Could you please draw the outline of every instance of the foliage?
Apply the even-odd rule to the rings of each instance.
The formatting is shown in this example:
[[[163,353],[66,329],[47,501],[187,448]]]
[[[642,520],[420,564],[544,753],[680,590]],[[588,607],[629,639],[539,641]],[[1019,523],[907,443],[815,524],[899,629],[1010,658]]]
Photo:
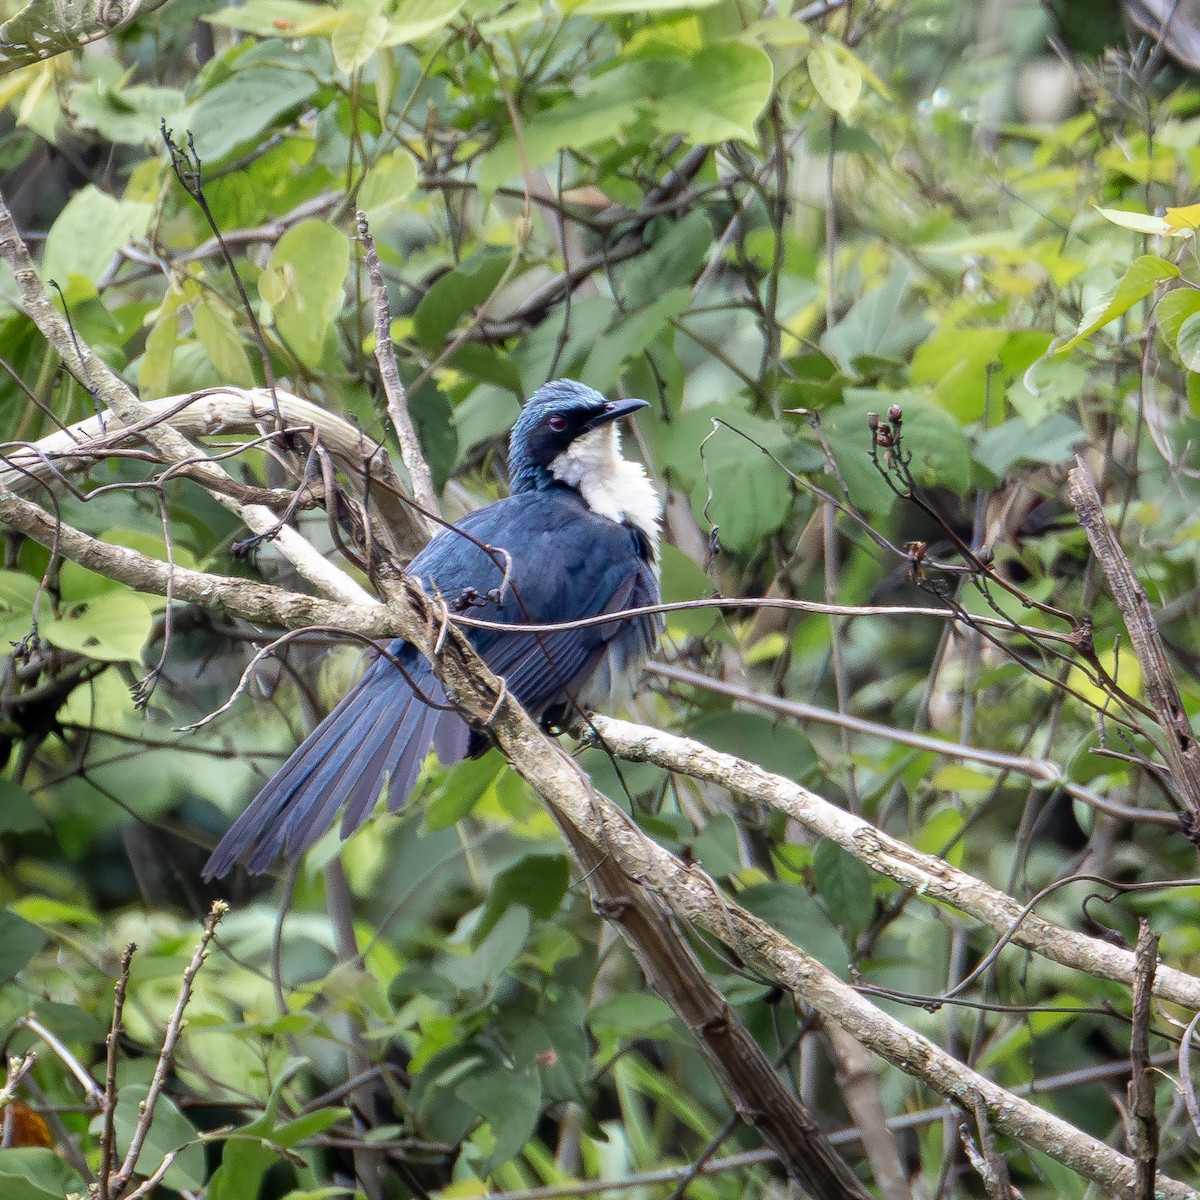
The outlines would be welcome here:
[[[799,12],[726,0],[414,0],[403,4],[253,0],[218,11],[184,0],[130,25],[99,54],[45,58],[3,77],[5,191],[80,337],[149,399],[273,377],[381,438],[387,430],[353,212],[366,211],[387,275],[400,366],[417,432],[450,516],[501,493],[503,437],[525,396],[554,376],[651,399],[635,443],[669,498],[663,588],[666,601],[773,597],[847,605],[842,615],[718,605],[670,612],[664,647],[675,676],[651,675],[633,713],[800,782],[1020,899],[1086,870],[1038,901],[1042,916],[1132,944],[1144,916],[1171,966],[1200,973],[1191,846],[1170,820],[1139,668],[1065,496],[1065,469],[1084,456],[1153,603],[1188,713],[1196,713],[1200,277],[1193,234],[1200,123],[1195,81],[1149,73],[1127,47],[1071,64],[1087,101],[1062,120],[1018,119],[1003,83],[1039,52],[1049,19],[1032,7],[999,33],[969,6],[924,0]],[[244,622],[134,591],[10,533],[0,583],[0,618],[10,655],[0,705],[9,775],[0,782],[0,1018],[10,1055],[41,1048],[27,1089],[62,1147],[0,1150],[0,1195],[60,1195],[98,1165],[103,1123],[83,1110],[72,1059],[103,1084],[113,985],[124,946],[135,941],[118,1061],[117,1151],[124,1153],[210,899],[225,892],[233,907],[196,982],[142,1171],[174,1154],[159,1193],[215,1199],[350,1194],[356,1170],[392,1195],[470,1195],[624,1176],[759,1147],[711,1078],[691,1036],[596,917],[549,815],[497,754],[428,773],[418,805],[315,850],[286,877],[201,888],[203,853],[314,717],[344,692],[361,655],[301,642],[258,669],[251,693],[201,733],[172,732],[225,703],[264,636]],[[712,787],[590,749],[581,758],[602,791],[625,801],[642,826],[843,977],[888,992],[906,1022],[1011,1089],[1037,1084],[1042,1106],[1113,1146],[1127,1146],[1119,1107],[1130,1050],[1130,991],[1007,946],[953,1004],[940,1002],[994,947],[992,933],[866,869],[858,859]],[[159,464],[116,452],[39,500],[75,527],[184,567],[292,584],[286,564],[183,472],[147,488]],[[805,1009],[702,943],[703,965],[770,1056],[798,1075],[827,1125],[857,1120]],[[0,308],[1,426],[10,448],[92,415],[94,403],[14,304]],[[927,1194],[971,1173],[932,1117],[915,1119],[898,1152]],[[303,449],[216,435],[241,483],[262,489],[294,484]],[[1003,1140],[999,1148],[1024,1196],[1076,1195],[1083,1184],[1058,1164]],[[1194,1129],[1162,1087],[1160,1168],[1195,1184]],[[694,1179],[692,1196],[782,1195],[780,1174],[762,1163]],[[888,1117],[934,1109],[940,1100],[898,1070],[881,1067],[873,1086]],[[203,209],[179,184],[161,128],[198,155]],[[298,527],[332,555],[335,536],[320,509],[299,513]],[[886,603],[955,612],[962,621],[848,611]],[[1152,1052],[1171,1049],[1186,1013],[1156,1012]],[[1090,901],[1097,876],[1146,889]],[[1054,765],[1049,773],[1000,764],[991,752]],[[992,634],[971,618],[1004,618],[1028,629]],[[786,700],[824,709],[800,722]]]

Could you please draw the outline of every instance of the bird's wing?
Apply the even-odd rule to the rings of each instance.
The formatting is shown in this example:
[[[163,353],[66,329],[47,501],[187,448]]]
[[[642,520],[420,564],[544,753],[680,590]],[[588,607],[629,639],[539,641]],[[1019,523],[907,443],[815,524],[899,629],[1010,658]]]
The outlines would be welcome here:
[[[658,581],[635,532],[591,512],[573,493],[558,492],[522,497],[518,514],[503,512],[514,500],[491,506],[461,524],[468,534],[508,551],[510,568],[501,598],[468,608],[468,615],[509,624],[563,623],[658,603]],[[578,700],[578,693],[604,663],[615,673],[653,648],[660,625],[657,617],[639,617],[547,633],[470,629],[467,634],[490,668],[504,679],[524,708],[537,718],[549,708]],[[412,571],[436,580],[443,598],[452,603],[469,587],[481,596],[502,585],[503,572],[471,543],[445,545],[446,557],[433,563],[414,560]],[[431,545],[430,551],[454,536],[452,531]]]

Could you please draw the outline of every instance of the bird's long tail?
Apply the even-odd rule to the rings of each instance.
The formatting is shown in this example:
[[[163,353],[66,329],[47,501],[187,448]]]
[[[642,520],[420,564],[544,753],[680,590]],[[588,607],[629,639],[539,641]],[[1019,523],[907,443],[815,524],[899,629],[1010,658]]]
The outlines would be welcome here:
[[[445,765],[459,761],[468,754],[470,728],[449,704],[446,694],[423,660],[403,644],[396,646],[405,670],[400,670],[386,655],[376,660],[355,687],[293,753],[226,833],[203,869],[206,880],[224,875],[242,858],[253,873],[264,871],[281,855],[295,856],[307,850],[331,827],[338,811],[345,806],[340,835],[345,838],[362,824],[373,809],[387,775],[389,808],[396,811],[410,794],[431,747]]]

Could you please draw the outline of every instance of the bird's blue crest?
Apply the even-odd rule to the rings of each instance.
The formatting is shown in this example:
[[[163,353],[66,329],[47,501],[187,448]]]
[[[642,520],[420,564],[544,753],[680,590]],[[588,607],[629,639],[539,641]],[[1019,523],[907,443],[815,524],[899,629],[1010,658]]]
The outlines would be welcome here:
[[[607,403],[604,396],[592,388],[572,380],[564,379],[546,383],[527,401],[510,434],[508,471],[511,492],[516,493],[546,489],[554,484],[545,463],[539,460],[538,432],[550,409],[568,414],[584,412],[590,413],[602,410]]]

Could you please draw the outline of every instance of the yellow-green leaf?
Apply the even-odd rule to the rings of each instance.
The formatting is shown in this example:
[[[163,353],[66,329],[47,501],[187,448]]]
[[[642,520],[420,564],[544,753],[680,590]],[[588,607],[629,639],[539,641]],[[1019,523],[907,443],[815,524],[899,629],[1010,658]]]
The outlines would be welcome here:
[[[464,0],[406,0],[398,6],[398,12],[390,21],[382,45],[391,46],[410,43],[437,31],[449,23],[463,6]]]
[[[1106,209],[1096,206],[1096,211],[1107,220],[1123,228],[1143,234],[1186,238],[1194,235],[1194,227],[1181,227],[1174,225],[1164,217],[1131,211]]]
[[[227,312],[217,304],[202,302],[195,311],[194,320],[196,334],[224,383],[242,387],[254,387],[254,376],[241,337]]]
[[[39,632],[48,642],[62,649],[74,651],[96,660],[113,662],[124,661],[140,663],[142,650],[151,631],[152,615],[147,602],[131,592],[115,591],[100,595],[82,606],[68,617],[42,622]]]
[[[349,259],[349,243],[345,234],[324,220],[303,221],[286,232],[273,250],[267,269],[259,279],[260,296],[272,306],[275,325],[280,334],[305,365],[319,366],[326,333],[342,307],[344,282]]]
[[[1120,317],[1136,304],[1151,294],[1160,283],[1180,276],[1179,268],[1155,256],[1143,255],[1133,262],[1115,288],[1084,314],[1078,332],[1059,348],[1057,353],[1064,353],[1099,329]]]
[[[1167,207],[1164,212],[1164,220],[1171,226],[1177,235],[1183,235],[1183,231],[1194,230],[1200,226],[1200,203],[1179,207]]]
[[[358,207],[365,212],[370,222],[378,220],[399,209],[415,188],[418,180],[417,166],[413,157],[407,150],[399,149],[382,158],[368,169],[359,188],[357,197]]]
[[[809,75],[818,94],[828,107],[842,117],[848,117],[855,106],[861,93],[863,78],[857,64],[844,60],[826,43],[815,47],[808,56]]]
[[[203,18],[207,22],[264,37],[301,38],[315,36],[328,36],[335,30],[343,15],[333,5],[308,3],[304,0],[256,0],[253,4],[228,7]]]
[[[370,13],[350,8],[342,14],[342,18],[333,33],[331,43],[335,61],[339,69],[348,74],[361,68],[383,44],[389,28],[388,19],[380,13]]]

